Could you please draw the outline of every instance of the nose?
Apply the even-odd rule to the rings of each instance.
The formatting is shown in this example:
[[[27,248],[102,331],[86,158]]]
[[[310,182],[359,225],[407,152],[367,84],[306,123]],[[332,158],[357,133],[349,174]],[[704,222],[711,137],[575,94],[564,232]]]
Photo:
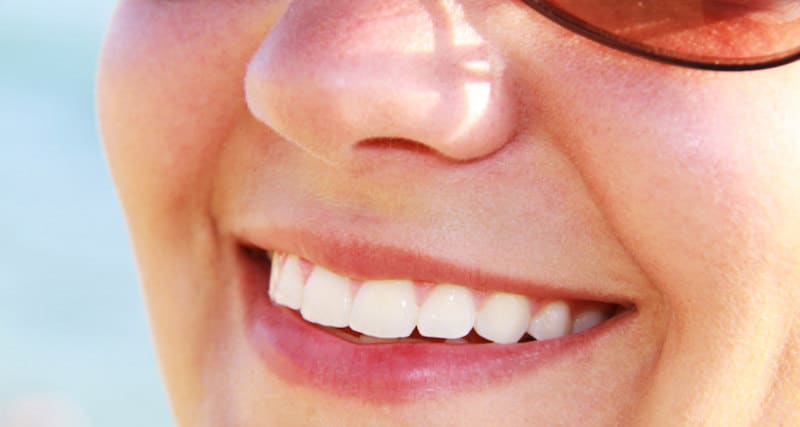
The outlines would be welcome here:
[[[432,1],[426,0],[294,0],[264,40],[249,63],[245,81],[246,100],[252,114],[287,140],[329,161],[338,162],[351,158],[359,145],[382,139],[404,140],[423,145],[449,158],[463,160],[483,157],[497,150],[513,137],[516,120],[516,105],[502,57],[470,22],[462,6],[451,0]]]

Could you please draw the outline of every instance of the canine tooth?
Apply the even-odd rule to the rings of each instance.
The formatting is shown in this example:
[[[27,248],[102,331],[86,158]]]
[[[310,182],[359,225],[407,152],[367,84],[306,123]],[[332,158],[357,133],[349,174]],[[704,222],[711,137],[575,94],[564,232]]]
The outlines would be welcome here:
[[[286,257],[282,267],[279,268],[275,284],[275,290],[272,294],[273,300],[279,304],[296,310],[300,308],[303,300],[303,279],[298,257],[293,255]],[[280,257],[273,257],[276,260]],[[274,266],[276,261],[272,261]]]
[[[569,334],[572,327],[572,320],[569,305],[563,301],[553,301],[543,306],[534,316],[527,332],[537,340],[544,340],[558,338]]]
[[[453,285],[438,285],[430,292],[420,308],[419,317],[417,324],[417,329],[422,336],[436,338],[456,339],[466,336],[474,326],[475,318],[475,310],[472,292],[464,287]]]
[[[528,300],[523,296],[505,293],[494,293],[488,297],[477,314],[475,324],[475,331],[482,337],[496,343],[516,343],[525,334],[530,322],[530,309]]]
[[[571,333],[579,333],[594,327],[608,319],[610,317],[601,309],[589,309],[578,314],[575,318]]]
[[[320,267],[314,267],[307,281],[301,309],[301,314],[303,318],[311,322],[333,327],[348,327],[352,305],[351,285],[349,279],[340,276]]]
[[[280,275],[281,262],[277,253],[273,253],[271,257],[271,263],[269,285],[268,289],[270,298],[274,301],[275,299],[275,293],[277,289],[277,285]]]
[[[418,311],[416,300],[416,293],[414,285],[408,280],[365,281],[355,297],[349,324],[350,328],[367,335],[380,338],[398,338],[409,337],[417,323]]]

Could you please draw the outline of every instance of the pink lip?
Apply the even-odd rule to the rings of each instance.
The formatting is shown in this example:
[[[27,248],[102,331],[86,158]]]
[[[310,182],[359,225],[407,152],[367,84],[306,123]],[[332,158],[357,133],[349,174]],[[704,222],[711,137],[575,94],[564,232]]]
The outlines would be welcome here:
[[[270,227],[247,231],[241,239],[246,245],[297,255],[334,272],[358,280],[381,279],[408,279],[431,283],[456,283],[481,291],[493,291],[508,292],[545,298],[554,298],[611,303],[627,307],[633,305],[628,297],[605,291],[600,288],[576,290],[549,284],[491,274],[474,267],[468,267],[437,259],[422,253],[405,249],[368,243],[358,238],[343,239],[333,234],[296,227]]]
[[[270,369],[288,383],[318,388],[337,395],[355,397],[363,401],[379,403],[392,403],[468,390],[477,385],[498,384],[516,375],[528,374],[537,369],[547,369],[549,362],[566,353],[575,351],[606,331],[627,315],[617,316],[610,321],[590,331],[553,340],[512,345],[488,344],[469,344],[455,345],[416,343],[374,344],[356,344],[330,334],[304,321],[291,310],[273,304],[263,297],[257,304],[250,322],[250,341]]]
[[[502,383],[515,376],[530,375],[539,369],[546,369],[563,355],[593,351],[590,344],[635,316],[636,310],[628,310],[618,314],[608,321],[590,330],[558,339],[510,345],[490,344],[393,343],[389,344],[359,344],[345,340],[303,320],[298,314],[284,307],[274,305],[267,296],[266,258],[247,259],[243,264],[241,279],[243,298],[247,305],[247,335],[254,350],[261,357],[268,369],[287,383],[314,388],[338,396],[354,397],[364,402],[397,403],[425,397],[443,396],[448,394]]]

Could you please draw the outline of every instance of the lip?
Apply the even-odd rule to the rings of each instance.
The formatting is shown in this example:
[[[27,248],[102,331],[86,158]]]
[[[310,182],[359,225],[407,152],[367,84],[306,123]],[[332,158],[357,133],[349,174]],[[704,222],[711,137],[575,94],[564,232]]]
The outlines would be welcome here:
[[[249,339],[263,361],[284,381],[290,384],[317,388],[335,395],[357,398],[361,401],[382,404],[389,404],[471,390],[477,387],[498,384],[520,375],[529,375],[538,369],[546,369],[561,356],[579,351],[613,330],[620,324],[632,317],[633,311],[623,313],[588,331],[552,340],[511,345],[493,344],[461,344],[457,345],[418,343],[357,344],[338,337],[304,321],[292,311],[272,303],[266,298],[261,298],[251,312]]]
[[[537,370],[547,369],[560,359],[570,365],[569,354],[587,357],[598,348],[596,343],[620,331],[636,317],[637,311],[632,304],[621,304],[621,309],[612,318],[589,330],[557,339],[508,345],[494,344],[394,343],[362,344],[346,340],[304,320],[293,310],[274,304],[267,295],[269,264],[266,257],[266,248],[294,253],[354,278],[409,277],[408,270],[419,272],[425,280],[463,283],[470,287],[514,292],[524,288],[524,293],[565,298],[571,292],[549,286],[536,285],[506,278],[493,279],[474,271],[409,253],[397,248],[367,247],[359,243],[337,241],[306,230],[285,228],[267,233],[270,237],[262,239],[247,238],[239,239],[243,252],[239,278],[246,309],[247,338],[251,346],[271,372],[289,384],[314,388],[333,395],[356,398],[363,402],[390,404],[466,391],[503,383],[521,375],[534,375]],[[352,256],[357,251],[370,253],[367,258]],[[604,301],[617,303],[622,299],[610,299],[606,294]],[[581,299],[598,299],[581,293]]]
[[[247,230],[237,240],[247,247],[293,254],[336,273],[355,280],[388,279],[408,279],[429,283],[454,283],[482,292],[505,292],[544,298],[590,301],[613,304],[628,308],[635,305],[635,301],[628,296],[618,294],[599,287],[592,289],[583,288],[579,290],[547,283],[493,274],[482,270],[478,267],[467,267],[432,257],[419,251],[375,244],[358,237],[346,239],[324,231],[314,231],[300,227],[265,227]]]

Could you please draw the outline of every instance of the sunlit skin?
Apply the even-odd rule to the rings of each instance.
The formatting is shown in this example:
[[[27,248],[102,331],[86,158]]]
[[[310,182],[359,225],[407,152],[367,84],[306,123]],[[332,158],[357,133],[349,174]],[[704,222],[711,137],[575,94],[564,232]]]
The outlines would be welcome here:
[[[98,106],[105,149],[126,212],[163,371],[176,416],[181,426],[477,425],[558,425],[800,425],[800,61],[770,70],[730,73],[694,70],[656,63],[602,46],[559,27],[516,0],[415,1],[407,0],[122,0],[111,26],[99,69]],[[290,217],[311,227],[324,226],[494,274],[548,283],[566,292],[590,290],[621,296],[635,307],[636,315],[582,349],[501,381],[391,402],[370,402],[285,380],[264,363],[247,338],[246,306],[233,283],[241,250],[241,229],[275,217]]]

